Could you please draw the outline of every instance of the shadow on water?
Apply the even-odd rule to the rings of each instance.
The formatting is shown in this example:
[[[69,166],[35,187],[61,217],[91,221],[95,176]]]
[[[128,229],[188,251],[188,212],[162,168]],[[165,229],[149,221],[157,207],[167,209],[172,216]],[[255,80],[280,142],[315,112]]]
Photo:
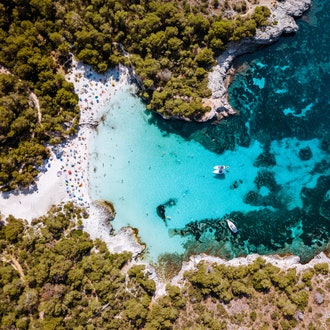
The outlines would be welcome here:
[[[226,174],[215,174],[214,177],[214,179],[219,180],[225,180],[226,178]]]
[[[165,137],[171,134],[175,134],[180,136],[187,141],[193,140],[201,144],[206,149],[218,154],[220,154],[227,150],[234,150],[235,146],[239,146],[248,147],[251,140],[245,124],[246,119],[244,115],[231,117],[216,124],[211,121],[205,123],[187,122],[176,120],[164,120],[160,115],[148,112],[148,123],[155,126],[162,131],[164,137]]]
[[[307,262],[316,254],[330,248],[329,240],[330,234],[330,115],[329,107],[330,97],[328,90],[330,83],[330,44],[323,31],[330,29],[330,21],[327,16],[330,10],[330,3],[320,3],[324,10],[318,10],[318,5],[298,22],[300,29],[296,35],[283,38],[273,46],[262,49],[256,53],[241,57],[236,64],[239,69],[229,89],[229,95],[232,106],[240,111],[239,115],[220,122],[217,126],[210,123],[186,123],[175,121],[165,121],[152,113],[149,118],[150,125],[156,125],[166,134],[178,134],[187,140],[194,140],[215,153],[222,153],[226,150],[233,150],[237,145],[248,147],[251,141],[258,140],[263,146],[263,152],[258,156],[254,166],[261,169],[255,179],[256,189],[245,194],[243,202],[260,208],[249,212],[234,211],[222,218],[210,219],[201,219],[190,222],[183,227],[170,230],[170,235],[178,235],[186,238],[184,259],[196,253],[206,253],[229,259],[253,253],[266,254],[294,254],[300,256],[302,262]],[[305,164],[305,175],[310,177],[315,183],[307,185],[298,181],[297,189],[302,206],[290,208],[290,195],[286,196],[286,185],[277,183],[271,167],[278,166],[274,154],[270,147],[276,140],[287,155],[296,158],[300,167],[312,158],[313,163],[310,167]],[[226,217],[233,219],[240,231],[235,236],[229,231],[224,221]],[[313,141],[317,141],[316,149],[299,146],[300,141]],[[297,141],[293,149],[283,143],[284,139],[292,139]],[[294,168],[283,167],[284,175],[291,176],[294,172]],[[317,159],[318,149],[323,158]],[[215,176],[215,179],[224,180],[222,176]],[[267,190],[266,194],[261,194],[261,189]]]

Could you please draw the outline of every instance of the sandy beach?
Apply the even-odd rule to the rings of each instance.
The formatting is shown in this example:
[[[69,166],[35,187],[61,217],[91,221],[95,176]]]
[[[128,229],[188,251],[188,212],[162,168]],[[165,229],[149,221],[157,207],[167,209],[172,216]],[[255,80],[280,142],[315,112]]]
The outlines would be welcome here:
[[[118,89],[128,85],[129,78],[127,70],[123,67],[112,70],[103,75],[96,74],[90,67],[74,62],[72,70],[66,77],[68,81],[73,82],[75,86],[75,90],[79,97],[80,116],[80,123],[77,136],[68,140],[68,142],[59,146],[49,147],[51,153],[51,157],[43,166],[42,171],[36,181],[36,184],[28,189],[18,192],[2,193],[0,200],[0,208],[2,215],[7,216],[11,214],[16,217],[25,219],[29,221],[46,213],[52,205],[60,203],[64,201],[73,200],[77,202],[80,206],[90,207],[90,200],[88,192],[88,152],[90,139],[93,133],[92,125],[96,123],[102,115],[102,111],[109,100],[116,93]]]
[[[0,194],[0,205],[1,215],[5,217],[11,214],[17,218],[25,219],[29,222],[47,212],[51,206],[62,202],[73,201],[86,208],[90,215],[84,224],[85,230],[90,234],[92,239],[99,238],[106,242],[111,251],[118,252],[128,250],[137,255],[144,248],[137,244],[131,229],[125,228],[115,236],[109,236],[109,228],[104,222],[104,216],[101,211],[91,200],[89,196],[88,171],[89,161],[89,145],[94,133],[94,127],[100,120],[110,99],[120,90],[133,87],[130,83],[130,76],[127,68],[120,66],[103,74],[97,74],[88,66],[74,61],[71,71],[65,76],[68,81],[74,83],[75,91],[79,97],[80,117],[79,129],[77,135],[61,145],[49,148],[51,156],[43,166],[35,185],[26,190]]]
[[[97,74],[88,66],[74,62],[71,72],[65,78],[74,84],[75,90],[79,97],[79,105],[81,115],[79,129],[77,135],[66,143],[55,147],[50,147],[51,157],[44,165],[35,185],[28,189],[21,192],[1,193],[0,198],[0,205],[1,215],[5,217],[11,214],[17,218],[25,219],[29,222],[47,212],[51,206],[68,201],[73,201],[86,208],[90,216],[84,220],[84,228],[90,235],[92,239],[99,238],[105,242],[111,252],[131,251],[134,258],[132,264],[143,263],[151,278],[155,280],[157,286],[156,297],[165,294],[165,283],[159,280],[156,270],[150,265],[136,258],[145,248],[139,244],[131,228],[123,228],[114,235],[109,235],[110,228],[106,224],[102,209],[93,203],[89,195],[88,167],[89,163],[89,146],[95,132],[94,126],[102,116],[110,99],[120,90],[128,88],[135,88],[130,83],[130,76],[127,68],[121,66],[101,75]],[[219,258],[202,254],[197,256],[192,256],[189,261],[183,263],[182,269],[176,277],[169,281],[175,285],[182,285],[184,271],[195,269],[199,262],[203,260],[208,263],[222,263],[234,266],[246,265],[254,261],[259,255],[251,255],[244,258],[237,258],[229,261]],[[330,264],[330,259],[322,252],[306,265],[299,264],[299,257],[293,256],[282,258],[278,256],[262,256],[265,260],[283,269],[295,267],[299,271],[320,262],[326,262]]]

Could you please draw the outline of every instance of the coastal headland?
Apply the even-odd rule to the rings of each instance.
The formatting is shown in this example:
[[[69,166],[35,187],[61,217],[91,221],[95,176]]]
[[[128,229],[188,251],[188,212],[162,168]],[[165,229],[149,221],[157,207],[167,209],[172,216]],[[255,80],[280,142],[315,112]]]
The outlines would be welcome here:
[[[106,242],[110,250],[114,252],[130,251],[135,259],[141,254],[145,247],[139,244],[132,229],[125,228],[115,235],[109,235],[111,228],[107,225],[104,211],[90,199],[88,188],[89,144],[95,128],[102,119],[104,107],[112,96],[120,89],[129,89],[134,94],[136,90],[132,83],[128,68],[121,66],[104,74],[97,74],[89,66],[73,61],[71,71],[66,77],[68,81],[74,83],[75,91],[79,96],[80,118],[78,134],[66,143],[54,148],[49,146],[51,157],[44,165],[43,170],[34,186],[26,190],[7,193],[2,193],[0,200],[1,215],[6,216],[11,214],[18,218],[22,218],[29,221],[45,213],[53,205],[72,200],[82,207],[86,207],[90,217],[85,219],[84,227],[92,238],[100,238]],[[205,101],[212,105],[212,111],[204,116],[202,120],[221,119],[236,112],[228,103],[227,89],[230,77],[233,73],[231,70],[234,59],[242,54],[256,50],[260,46],[267,45],[274,42],[284,33],[294,33],[298,28],[294,18],[302,15],[312,5],[310,0],[299,1],[289,0],[270,5],[269,1],[262,1],[264,5],[269,5],[272,13],[271,24],[262,30],[258,30],[257,35],[253,38],[229,44],[227,50],[217,59],[218,63],[209,75],[209,86],[212,91],[212,97]]]
[[[213,119],[219,120],[238,113],[236,109],[233,109],[228,100],[228,95],[227,91],[232,77],[235,73],[233,69],[233,62],[238,56],[255,51],[261,47],[269,45],[275,42],[284,34],[288,34],[295,33],[298,29],[298,25],[294,19],[301,16],[311,7],[311,0],[305,0],[301,1],[293,0],[278,1],[274,4],[270,1],[265,1],[261,4],[268,6],[271,11],[271,15],[268,26],[262,29],[258,29],[256,35],[252,38],[247,38],[235,43],[230,43],[227,48],[217,59],[217,64],[209,74],[209,87],[212,92],[212,96],[208,99],[204,99],[204,104],[211,107],[211,111],[205,114],[200,121],[205,121]]]
[[[36,185],[29,189],[19,192],[2,193],[0,200],[0,209],[3,216],[13,215],[18,218],[26,219],[30,222],[35,218],[45,213],[53,205],[68,201],[73,201],[87,210],[89,217],[83,221],[84,229],[90,234],[91,238],[100,238],[105,242],[111,252],[131,251],[135,264],[145,247],[139,244],[134,232],[131,228],[124,228],[114,236],[109,234],[111,229],[107,224],[103,210],[90,199],[88,188],[89,154],[89,144],[93,136],[95,128],[102,119],[104,108],[110,98],[120,89],[128,89],[135,93],[135,88],[130,82],[129,70],[125,67],[121,66],[104,74],[96,74],[90,67],[74,61],[70,72],[66,77],[68,81],[72,82],[79,97],[80,121],[78,134],[66,143],[54,148],[49,146],[51,157],[44,165],[44,170],[39,176]],[[203,117],[201,121],[213,119],[221,120],[229,115],[236,114],[236,110],[231,107],[228,101],[227,89],[232,73],[231,69],[234,59],[238,56],[274,42],[284,33],[293,33],[298,29],[293,17],[299,17],[311,6],[311,0],[298,1],[288,0],[270,7],[272,14],[271,18],[272,24],[262,30],[258,30],[257,34],[254,38],[230,44],[227,49],[217,60],[217,64],[209,75],[209,87],[212,92],[212,98],[203,100],[213,109]],[[173,279],[172,284],[180,284],[183,272],[194,267],[202,260],[219,263],[226,262],[218,258],[202,255],[191,257],[189,262],[185,263],[179,275]],[[293,267],[305,269],[307,265],[300,265],[296,257],[291,257],[283,259],[276,256],[267,256],[266,260],[281,268],[286,269]],[[158,279],[155,269],[147,264],[151,276],[157,283],[156,297],[165,293],[165,283]],[[234,266],[252,262],[257,256],[235,259],[225,263]],[[313,259],[312,264],[319,261],[330,263],[330,259],[323,254]]]
[[[164,276],[161,270],[146,262],[141,258],[146,247],[139,242],[137,232],[128,226],[113,234],[109,221],[109,213],[89,197],[90,145],[98,125],[103,120],[105,107],[110,99],[120,90],[126,90],[132,93],[136,92],[127,68],[121,65],[103,74],[98,74],[89,67],[73,60],[72,68],[65,78],[74,84],[75,90],[79,97],[80,119],[78,133],[68,141],[56,147],[49,145],[50,158],[43,164],[41,173],[34,185],[24,191],[13,191],[1,194],[0,199],[1,220],[10,215],[26,220],[30,222],[47,212],[51,206],[72,202],[85,209],[88,217],[84,218],[82,228],[94,239],[98,238],[105,242],[110,252],[117,253],[128,251],[133,255],[131,260],[122,270],[128,272],[136,266],[144,266],[146,275],[156,283],[153,299],[160,299],[169,293],[168,284],[182,288],[186,285],[189,272],[197,271],[205,265],[204,278],[222,279],[218,274],[217,266],[236,267],[247,266],[257,262],[260,256],[255,254],[233,259],[229,261],[204,254],[191,256],[188,261],[183,262],[181,269],[176,272],[174,277]],[[329,282],[323,274],[317,272],[317,268],[321,273],[324,265],[330,266],[330,259],[328,254],[321,252],[306,264],[302,264],[297,256],[262,256],[261,259],[285,271],[293,270],[290,274],[307,272],[316,273],[312,288],[305,276],[306,283],[301,283],[296,292],[286,292],[298,305],[301,292],[310,294],[308,305],[304,313],[299,309],[293,315],[289,314],[292,303],[282,300],[278,301],[272,288],[269,296],[263,292],[258,292],[259,305],[249,305],[248,297],[233,298],[230,304],[224,304],[220,312],[227,311],[223,314],[219,314],[220,308],[215,302],[217,298],[209,296],[204,304],[212,311],[213,318],[230,320],[233,329],[250,329],[257,312],[269,318],[270,325],[277,322],[278,315],[269,308],[268,299],[275,299],[278,307],[284,310],[285,322],[290,316],[300,327],[303,321],[304,326],[323,323],[325,329],[329,323],[330,315],[327,308],[329,303]],[[298,17],[309,7],[310,1],[291,1],[277,2],[278,21],[272,16],[277,23],[257,32],[260,38],[235,44],[231,44],[225,53],[217,59],[218,64],[209,76],[209,82],[213,97],[209,100],[214,108],[203,120],[215,119],[219,120],[235,113],[228,102],[227,89],[231,77],[233,60],[244,53],[253,51],[261,45],[266,45],[277,40],[282,33],[294,33],[297,27],[293,17]],[[24,280],[24,273],[14,255],[2,255],[0,260],[11,265]],[[187,306],[191,307],[194,302],[200,298],[193,289],[189,295]],[[250,325],[242,326],[239,322],[239,317],[251,319]],[[107,299],[99,310],[100,314],[110,305]],[[281,20],[282,29],[277,29]],[[172,291],[171,299],[177,296]],[[195,282],[200,285],[196,276]],[[283,323],[283,328],[288,323]],[[44,312],[40,312],[41,318]],[[203,289],[208,290],[206,285]]]

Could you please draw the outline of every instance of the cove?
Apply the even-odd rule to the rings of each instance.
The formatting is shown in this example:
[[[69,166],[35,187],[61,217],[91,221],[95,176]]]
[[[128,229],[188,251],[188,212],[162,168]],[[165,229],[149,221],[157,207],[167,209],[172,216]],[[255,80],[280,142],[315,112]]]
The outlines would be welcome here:
[[[129,89],[119,92],[107,106],[105,119],[99,126],[91,147],[90,179],[92,199],[107,199],[114,203],[117,214],[112,224],[116,231],[125,225],[137,228],[139,237],[147,246],[146,259],[154,261],[163,256],[179,255],[183,258],[202,252],[227,258],[256,253],[264,254],[291,253],[298,255],[306,262],[329,244],[330,222],[330,168],[329,67],[329,41],[322,31],[329,31],[329,2],[322,4],[315,1],[312,9],[299,23],[300,29],[295,36],[284,38],[272,46],[236,60],[238,71],[230,87],[229,94],[232,106],[240,111],[239,115],[215,125],[211,123],[202,124],[166,121],[146,111],[144,105]],[[229,165],[229,171],[222,177],[212,174],[213,165]],[[225,218],[232,218],[239,230],[237,236],[231,233],[226,225]]]

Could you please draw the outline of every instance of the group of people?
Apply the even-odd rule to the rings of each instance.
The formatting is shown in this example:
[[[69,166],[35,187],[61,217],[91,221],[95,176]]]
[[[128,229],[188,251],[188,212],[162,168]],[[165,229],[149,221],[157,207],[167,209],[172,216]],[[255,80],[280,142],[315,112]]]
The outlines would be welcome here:
[[[79,132],[76,148],[69,147],[64,150],[60,160],[64,163],[61,166],[61,173],[64,177],[66,189],[66,191],[69,197],[78,201],[81,206],[86,206],[87,203],[85,194],[88,194],[87,190],[87,179],[88,175],[87,170],[87,166],[85,166],[88,160],[88,147],[86,139],[82,132]]]
[[[116,83],[123,81],[123,79],[128,78],[128,71],[123,67],[119,67],[104,74],[97,74],[90,67],[75,63],[73,72],[67,76],[67,80],[74,83],[75,91],[79,96],[80,118],[80,127],[77,137],[69,141],[67,145],[63,146],[62,153],[60,160],[63,163],[57,175],[64,179],[66,192],[69,198],[75,200],[82,206],[87,206],[89,202],[88,197],[88,146],[91,133],[90,127],[84,123],[99,122],[101,115],[100,110],[108,103],[110,99],[117,91]]]

